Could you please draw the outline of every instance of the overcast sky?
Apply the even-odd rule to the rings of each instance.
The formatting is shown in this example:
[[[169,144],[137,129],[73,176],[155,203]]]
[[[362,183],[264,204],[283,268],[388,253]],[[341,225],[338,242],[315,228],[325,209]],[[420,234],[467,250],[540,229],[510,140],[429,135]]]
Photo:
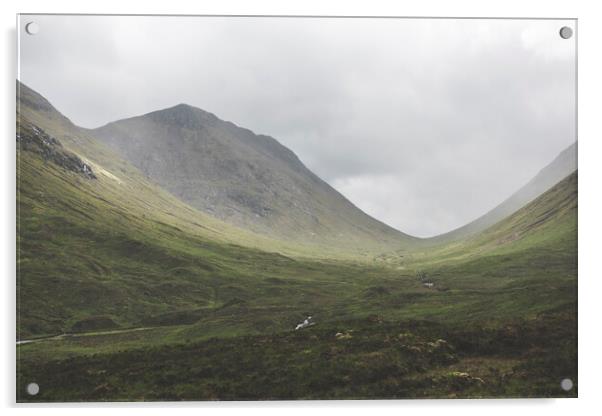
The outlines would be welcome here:
[[[315,19],[270,18],[22,16],[19,79],[42,94],[75,123],[88,128],[186,102],[261,134],[271,135],[293,150],[310,168],[367,213],[404,232],[419,236],[437,235],[463,225],[488,211],[521,187],[575,139],[575,37],[564,41],[557,32],[564,25],[574,27],[574,21],[397,19]],[[24,23],[36,20],[40,32],[33,37],[23,32]]]

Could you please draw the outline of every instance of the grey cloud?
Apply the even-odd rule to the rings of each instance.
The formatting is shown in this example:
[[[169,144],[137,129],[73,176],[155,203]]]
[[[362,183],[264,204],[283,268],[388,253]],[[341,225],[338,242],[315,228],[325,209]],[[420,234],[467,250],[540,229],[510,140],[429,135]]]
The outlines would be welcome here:
[[[36,16],[42,30],[35,36],[22,36],[20,79],[40,92],[76,123],[89,127],[185,102],[204,109],[237,124],[274,137],[293,150],[313,170],[368,213],[405,232],[421,236],[442,233],[469,222],[504,200],[574,140],[575,40],[561,40],[557,29],[567,21],[455,20],[280,19],[141,17],[78,17]]]

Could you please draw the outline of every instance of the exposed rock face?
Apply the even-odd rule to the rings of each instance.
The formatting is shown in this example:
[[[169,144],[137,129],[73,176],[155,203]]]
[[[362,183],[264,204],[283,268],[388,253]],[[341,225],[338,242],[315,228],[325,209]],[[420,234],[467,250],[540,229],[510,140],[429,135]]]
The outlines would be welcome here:
[[[306,168],[295,154],[272,137],[259,135],[218,118],[213,114],[181,103],[175,107],[112,123],[91,132],[137,167],[151,179],[187,203],[218,218],[254,231],[287,239],[349,241],[384,244],[403,244],[413,239],[365,214],[334,189]]]
[[[26,151],[30,151],[41,155],[46,161],[50,161],[66,169],[79,174],[88,179],[96,179],[96,176],[90,166],[84,162],[76,155],[64,149],[61,143],[55,138],[48,135],[41,129],[33,125],[26,123],[21,123],[17,129],[16,139],[21,149]]]

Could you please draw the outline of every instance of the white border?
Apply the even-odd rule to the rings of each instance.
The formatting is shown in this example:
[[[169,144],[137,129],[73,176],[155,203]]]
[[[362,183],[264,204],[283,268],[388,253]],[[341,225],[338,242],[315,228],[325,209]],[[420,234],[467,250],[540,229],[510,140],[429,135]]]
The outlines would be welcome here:
[[[223,0],[219,1],[149,0],[142,1],[102,0],[91,2],[68,0],[4,0],[0,2],[3,39],[2,74],[3,98],[0,102],[3,131],[0,190],[3,197],[1,205],[2,245],[0,262],[4,267],[2,294],[3,319],[0,389],[0,402],[11,414],[16,411],[26,414],[42,411],[48,415],[80,414],[84,406],[86,414],[105,414],[110,406],[111,413],[124,414],[137,410],[152,415],[165,413],[160,407],[170,406],[170,410],[192,414],[242,411],[252,414],[305,414],[309,412],[343,412],[347,415],[363,414],[373,410],[397,415],[401,412],[454,415],[484,414],[490,415],[533,412],[559,415],[595,413],[601,407],[597,401],[601,385],[601,326],[598,320],[602,315],[598,306],[602,297],[602,275],[600,255],[602,202],[600,188],[602,159],[600,126],[602,122],[601,57],[599,51],[602,38],[602,16],[594,1],[547,1],[515,0],[495,1],[461,0],[398,1],[358,0],[325,1],[315,0],[294,1],[272,0]],[[199,14],[306,15],[364,15],[474,17],[562,17],[579,19],[579,278],[579,399],[549,400],[493,400],[383,401],[217,403],[155,404],[122,404],[50,406],[23,406],[14,404],[15,335],[15,167],[14,116],[16,65],[16,15],[20,13]]]

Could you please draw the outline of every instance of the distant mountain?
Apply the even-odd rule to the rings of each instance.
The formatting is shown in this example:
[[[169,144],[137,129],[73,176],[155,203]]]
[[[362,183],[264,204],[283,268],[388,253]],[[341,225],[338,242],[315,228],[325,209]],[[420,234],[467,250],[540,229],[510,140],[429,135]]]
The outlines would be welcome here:
[[[455,240],[472,235],[484,230],[512,214],[535,199],[554,186],[566,177],[577,170],[577,143],[575,142],[563,151],[549,164],[540,171],[534,178],[499,205],[479,218],[459,228],[447,233],[428,239],[429,242],[441,243]]]
[[[91,132],[139,169],[149,178],[177,197],[196,208],[237,226],[281,239],[297,240],[306,242],[327,241],[370,245],[376,243],[402,246],[417,239],[406,235],[365,214],[337,191],[310,171],[293,152],[271,137],[254,133],[200,109],[184,104],[108,124]]]

